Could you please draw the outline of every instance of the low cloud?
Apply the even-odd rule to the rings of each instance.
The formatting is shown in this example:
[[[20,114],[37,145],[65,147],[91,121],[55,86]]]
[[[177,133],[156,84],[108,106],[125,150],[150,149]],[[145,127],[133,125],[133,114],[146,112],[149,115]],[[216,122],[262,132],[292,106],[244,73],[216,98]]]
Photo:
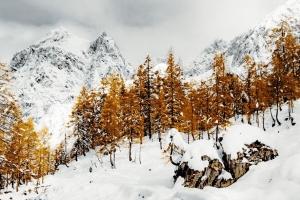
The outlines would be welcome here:
[[[221,38],[229,41],[234,37],[246,31],[255,23],[263,18],[286,0],[254,0],[250,1],[232,0],[192,0],[186,1],[162,0],[89,0],[85,1],[79,0],[54,0],[50,1],[32,0],[0,0],[0,42],[1,46],[0,51],[0,60],[7,60],[17,51],[26,47],[43,37],[48,32],[58,26],[64,26],[74,34],[92,41],[97,38],[102,30],[106,31],[109,36],[113,37],[127,61],[135,65],[143,62],[148,53],[153,58],[160,57],[164,57],[171,46],[175,51],[175,55],[182,58],[184,64],[188,64],[192,60],[207,46],[213,42],[216,38]]]

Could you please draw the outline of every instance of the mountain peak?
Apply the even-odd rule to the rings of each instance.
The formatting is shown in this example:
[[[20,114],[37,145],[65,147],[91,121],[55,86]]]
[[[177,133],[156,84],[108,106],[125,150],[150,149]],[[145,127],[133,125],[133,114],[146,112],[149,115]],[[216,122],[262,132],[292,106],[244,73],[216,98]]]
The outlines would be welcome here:
[[[46,36],[34,44],[36,46],[44,48],[51,47],[56,47],[64,50],[68,52],[71,52],[79,56],[82,56],[82,51],[88,49],[88,47],[90,43],[91,42],[87,40],[76,36],[68,31],[65,27],[61,26],[60,26],[56,28],[47,33]]]
[[[67,40],[69,38],[74,37],[74,35],[70,33],[67,29],[62,26],[60,26],[56,28],[47,33],[45,38],[42,39],[40,43],[43,43],[48,41],[49,42],[59,42]]]
[[[68,30],[64,27],[62,26],[60,26],[50,31],[47,35],[58,34],[70,34]]]

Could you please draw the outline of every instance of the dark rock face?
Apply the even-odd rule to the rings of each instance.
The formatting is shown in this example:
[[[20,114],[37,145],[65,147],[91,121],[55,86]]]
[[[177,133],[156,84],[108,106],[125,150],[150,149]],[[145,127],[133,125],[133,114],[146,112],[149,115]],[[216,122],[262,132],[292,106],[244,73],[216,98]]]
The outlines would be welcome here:
[[[219,188],[227,187],[234,183],[241,177],[248,172],[250,166],[258,164],[259,162],[272,160],[278,155],[277,150],[271,148],[258,141],[252,142],[254,143],[244,145],[249,149],[243,149],[243,152],[238,152],[237,157],[233,159],[231,155],[227,155],[223,151],[222,163],[217,159],[212,160],[207,156],[202,156],[202,161],[208,160],[209,164],[203,171],[192,170],[186,161],[180,164],[175,172],[174,179],[175,183],[179,176],[185,179],[183,184],[185,187],[202,189],[206,186],[211,186]],[[227,173],[229,172],[232,178],[223,178],[222,173]]]
[[[274,150],[269,147],[258,141],[256,141],[250,144],[251,145],[245,144],[245,146],[249,148],[247,149],[243,149],[243,153],[239,152],[238,151],[237,158],[233,159],[232,160],[231,155],[226,155],[226,153],[223,153],[223,159],[226,170],[230,172],[231,173],[233,178],[237,180],[241,177],[248,171],[250,166],[258,164],[258,163],[263,161],[265,162],[273,159],[278,156],[277,150],[274,149]]]
[[[208,159],[209,163],[208,167],[201,171],[194,170],[190,168],[189,167],[187,162],[182,163],[178,168],[174,177],[175,181],[176,181],[178,177],[183,177],[184,179],[184,185],[185,187],[202,189],[206,186],[211,186],[220,188],[222,187],[226,187],[232,184],[233,180],[232,179],[226,180],[223,178],[219,178],[224,168],[222,163],[217,159],[210,160],[210,158],[206,156],[207,160]]]

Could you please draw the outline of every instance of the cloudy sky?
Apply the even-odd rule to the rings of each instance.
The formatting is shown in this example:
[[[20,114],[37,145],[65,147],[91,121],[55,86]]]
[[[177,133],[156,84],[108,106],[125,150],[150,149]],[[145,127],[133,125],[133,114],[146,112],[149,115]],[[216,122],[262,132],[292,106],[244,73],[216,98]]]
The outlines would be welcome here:
[[[8,62],[15,52],[27,47],[44,36],[51,30],[59,26],[63,26],[75,35],[92,41],[104,31],[115,40],[126,60],[134,65],[141,64],[148,53],[152,58],[165,57],[171,45],[175,52],[175,56],[182,59],[185,65],[194,59],[202,50],[216,39],[220,38],[229,41],[238,35],[246,31],[286,1],[285,0],[166,0],[54,0],[0,0],[0,61]]]

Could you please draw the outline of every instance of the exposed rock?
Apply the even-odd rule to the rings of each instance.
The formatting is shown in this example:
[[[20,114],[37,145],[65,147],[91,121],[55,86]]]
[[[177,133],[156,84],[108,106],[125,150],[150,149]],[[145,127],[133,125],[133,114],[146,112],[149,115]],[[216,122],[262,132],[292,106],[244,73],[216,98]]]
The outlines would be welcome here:
[[[194,170],[189,167],[187,162],[182,163],[175,172],[174,180],[176,181],[179,176],[184,178],[184,185],[185,187],[202,189],[206,186],[211,186],[220,188],[222,187],[226,187],[232,184],[235,181],[232,179],[227,179],[227,181],[224,177],[220,176],[223,172],[224,168],[223,164],[217,159],[210,160],[210,158],[206,156],[207,157],[203,157],[203,160],[208,158],[209,163],[208,167],[207,167],[202,171]]]
[[[246,147],[248,147],[247,149],[243,149],[243,152],[238,152],[237,154],[237,158],[232,159],[230,155],[226,155],[225,151],[224,153],[223,151],[223,162],[227,171],[231,173],[232,177],[236,180],[243,176],[249,169],[250,165],[255,165],[263,161],[265,162],[273,159],[278,156],[277,150],[273,149],[258,141],[255,141],[249,145],[245,144]]]
[[[218,159],[212,159],[206,155],[202,155],[201,158],[202,161],[208,161],[208,166],[201,170],[196,170],[190,167],[189,162],[186,162],[183,158],[183,162],[180,164],[175,172],[174,179],[175,183],[178,177],[183,177],[184,181],[183,186],[191,188],[197,188],[202,189],[206,186],[211,186],[219,188],[227,187],[234,183],[248,171],[251,165],[255,165],[261,162],[271,160],[278,156],[277,150],[273,149],[266,145],[258,141],[256,141],[250,144],[244,144],[248,148],[243,148],[243,152],[237,152],[237,157],[231,155],[227,155],[223,152],[222,162]],[[189,157],[193,158],[193,156],[188,153]],[[199,152],[200,155],[202,152]]]

